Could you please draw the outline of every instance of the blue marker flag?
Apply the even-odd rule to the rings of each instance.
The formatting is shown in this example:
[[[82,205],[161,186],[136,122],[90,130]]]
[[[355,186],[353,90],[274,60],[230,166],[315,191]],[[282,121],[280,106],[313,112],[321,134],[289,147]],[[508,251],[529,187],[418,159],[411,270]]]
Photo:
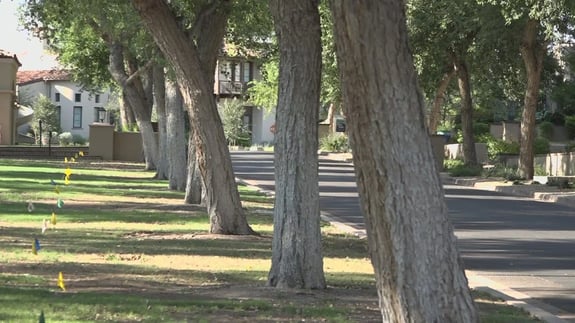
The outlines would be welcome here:
[[[50,179],[50,184],[53,185],[57,185],[57,183],[52,179]]]
[[[39,240],[36,238],[35,237],[34,243],[36,251],[40,250],[41,248]]]

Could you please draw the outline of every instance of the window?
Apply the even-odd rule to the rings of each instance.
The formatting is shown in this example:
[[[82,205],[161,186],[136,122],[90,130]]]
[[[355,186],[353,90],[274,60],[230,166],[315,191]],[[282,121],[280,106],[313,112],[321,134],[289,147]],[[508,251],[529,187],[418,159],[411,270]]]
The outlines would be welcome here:
[[[60,93],[55,93],[55,99],[54,97],[55,102],[60,102]]]
[[[233,66],[234,70],[233,71],[233,81],[238,82],[242,79],[240,79],[241,67],[241,63],[234,63]]]
[[[76,93],[75,96],[75,102],[81,102],[81,93]]]
[[[250,82],[252,79],[253,81],[252,70],[252,63],[250,62],[244,62],[243,65],[243,82]]]
[[[61,126],[61,106],[57,106],[56,109],[56,114],[58,122],[58,126]]]
[[[95,103],[100,103],[100,96],[101,95],[97,94],[95,96]]]
[[[73,109],[73,128],[82,128],[82,107],[80,106],[74,106]]]

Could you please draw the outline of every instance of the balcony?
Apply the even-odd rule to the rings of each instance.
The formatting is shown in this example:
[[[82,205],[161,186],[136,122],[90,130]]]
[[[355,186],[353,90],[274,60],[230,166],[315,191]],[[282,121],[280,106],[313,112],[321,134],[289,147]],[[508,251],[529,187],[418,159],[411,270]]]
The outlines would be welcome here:
[[[243,94],[243,89],[244,91],[245,86],[243,82],[235,81],[219,81],[219,89],[218,94],[239,94],[237,95]]]

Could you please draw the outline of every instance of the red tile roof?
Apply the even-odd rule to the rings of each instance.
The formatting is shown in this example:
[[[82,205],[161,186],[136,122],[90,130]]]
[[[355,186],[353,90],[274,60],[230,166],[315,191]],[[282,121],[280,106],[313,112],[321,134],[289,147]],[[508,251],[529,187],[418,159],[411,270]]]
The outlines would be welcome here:
[[[19,61],[16,55],[17,54],[13,54],[4,50],[0,49],[0,58],[11,58],[15,59],[18,65],[18,66],[22,66],[22,65]]]
[[[65,70],[54,69],[52,70],[47,70],[25,71],[17,71],[17,85],[25,85],[31,83],[42,81],[67,81],[71,79],[69,71]]]

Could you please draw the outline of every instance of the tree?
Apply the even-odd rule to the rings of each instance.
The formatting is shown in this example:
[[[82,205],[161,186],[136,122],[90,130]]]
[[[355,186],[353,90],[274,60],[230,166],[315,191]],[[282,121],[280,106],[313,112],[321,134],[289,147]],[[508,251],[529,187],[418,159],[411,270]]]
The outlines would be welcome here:
[[[478,6],[473,2],[461,0],[455,1],[436,1],[432,3],[414,0],[409,2],[410,30],[410,40],[415,49],[420,61],[420,72],[423,76],[424,84],[433,89],[427,92],[436,94],[429,119],[429,132],[436,133],[439,108],[449,84],[453,78],[457,77],[460,96],[461,110],[461,126],[463,134],[463,157],[466,164],[477,164],[473,127],[473,107],[469,61],[473,58],[473,46],[480,27]]]
[[[425,124],[424,101],[417,85],[417,78],[407,40],[405,2],[401,0],[371,1],[348,1],[332,0],[331,5],[334,18],[338,63],[340,70],[343,96],[361,204],[365,219],[371,260],[374,267],[383,322],[477,322],[478,318],[455,243],[456,239],[448,215],[438,173],[434,163],[430,141]]]
[[[161,0],[131,0],[148,31],[153,37],[157,45],[173,68],[178,84],[189,114],[191,126],[194,132],[194,143],[197,150],[196,154],[206,191],[206,200],[210,224],[210,232],[224,234],[253,234],[254,232],[248,224],[242,207],[235,181],[228,149],[213,94],[214,74],[218,52],[221,47],[230,5],[230,1],[220,1],[210,2],[194,9],[195,18],[190,31],[181,29],[185,26],[167,3]]]
[[[317,0],[272,0],[270,4],[280,51],[279,82],[279,92],[276,116],[275,157],[274,163],[275,171],[276,192],[274,214],[274,235],[272,245],[272,265],[268,279],[269,285],[282,288],[325,288],[321,247],[318,175],[318,122],[321,74],[321,39],[320,24]]]
[[[42,38],[47,39],[50,48],[60,56],[60,61],[72,70],[86,88],[93,89],[115,82],[122,90],[125,103],[133,113],[141,134],[147,169],[155,169],[158,156],[158,146],[151,123],[151,110],[153,105],[150,67],[155,51],[149,36],[142,30],[141,25],[133,13],[133,9],[127,3],[105,0],[100,1],[42,0],[28,0],[23,17],[26,28]],[[124,112],[124,116],[130,115]]]
[[[181,95],[178,88],[177,84],[168,77],[166,80],[166,113],[167,153],[170,159],[169,172],[169,188],[172,190],[185,191],[186,187],[186,178],[188,177],[186,148],[190,143],[187,139],[185,131],[186,121],[184,108]],[[193,161],[195,165],[195,154]]]
[[[243,118],[245,110],[241,101],[235,98],[233,99],[225,99],[220,102],[218,110],[222,119],[224,134],[229,144],[236,145],[249,141],[250,134],[243,122]]]
[[[41,136],[45,136],[45,134],[39,131],[52,133],[53,132],[60,132],[60,123],[58,111],[57,107],[52,103],[50,99],[43,95],[39,95],[35,100],[32,105],[34,112],[32,124],[32,128],[34,132],[37,143],[40,140]],[[40,127],[40,123],[42,124]]]
[[[573,36],[574,11],[575,5],[573,1],[563,0],[539,0],[533,1],[517,0],[502,2],[494,0],[484,0],[483,2],[497,6],[506,20],[507,25],[510,32],[520,29],[522,31],[513,33],[519,40],[519,51],[523,61],[526,80],[524,99],[521,123],[521,142],[518,171],[521,177],[532,180],[534,173],[534,151],[536,112],[540,95],[542,74],[544,67],[544,61],[548,45],[567,35]]]

